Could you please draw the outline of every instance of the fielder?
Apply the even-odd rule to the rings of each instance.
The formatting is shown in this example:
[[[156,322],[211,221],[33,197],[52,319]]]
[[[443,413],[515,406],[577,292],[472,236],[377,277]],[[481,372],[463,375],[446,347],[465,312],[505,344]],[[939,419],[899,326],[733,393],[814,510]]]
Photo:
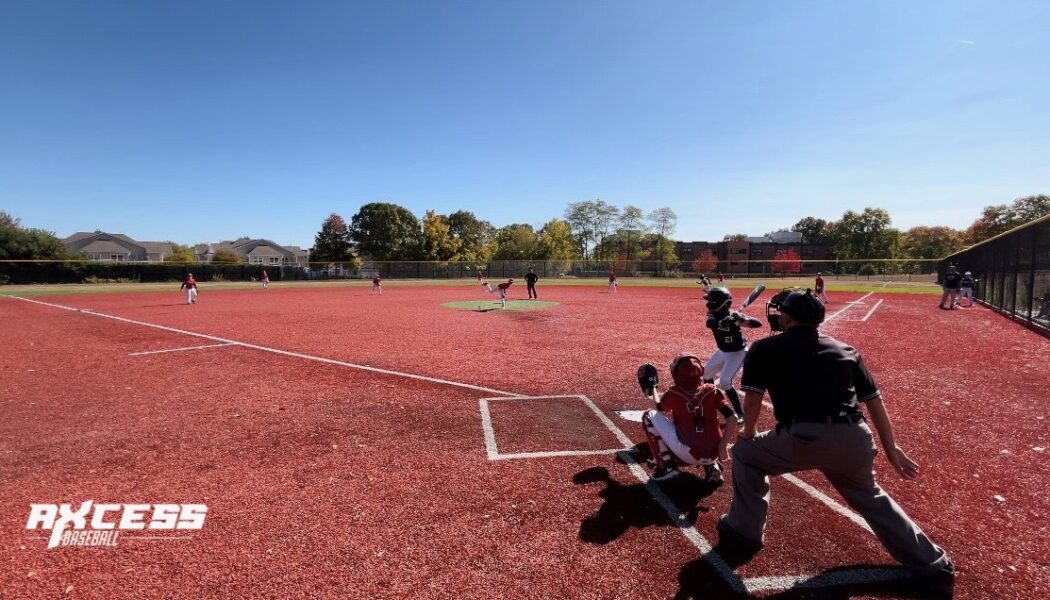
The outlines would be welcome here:
[[[482,285],[488,293],[498,292],[500,298],[501,308],[506,308],[506,297],[508,288],[514,283],[513,278],[509,278],[506,282],[499,284],[494,288],[489,284],[483,282]]]
[[[263,270],[261,275],[262,287],[264,289],[268,289],[269,283],[270,282],[268,274],[266,270]]]
[[[699,358],[692,355],[680,354],[669,364],[674,386],[657,399],[656,388],[658,381],[657,371],[652,364],[643,365],[638,371],[639,383],[647,397],[657,400],[657,408],[646,411],[642,418],[643,427],[656,467],[651,477],[655,480],[666,480],[678,475],[677,464],[704,466],[706,482],[719,485],[724,481],[718,458],[727,456],[726,447],[730,438],[724,435],[718,417],[719,413],[728,422],[739,423],[732,408],[721,391],[714,386],[703,382],[704,370]],[[738,427],[726,427],[734,432]]]
[[[617,287],[617,279],[613,271],[611,269],[609,272],[608,287],[609,285],[609,293],[616,293]]]
[[[198,294],[197,283],[192,273],[188,273],[186,278],[180,287],[180,291],[186,290],[187,304],[193,304],[196,302]]]
[[[706,274],[701,274],[701,279],[696,283],[701,286],[702,290],[702,297],[708,293],[712,288],[711,283]]]
[[[382,291],[381,280],[380,274],[377,272],[374,277],[372,282],[373,284],[371,294],[373,295],[377,294],[382,295]]]
[[[814,296],[819,299],[822,303],[827,304],[829,301],[825,293],[825,283],[821,272],[818,272],[815,281],[815,285]]]
[[[706,366],[706,382],[713,383],[716,376],[718,377],[718,388],[722,390],[730,401],[738,416],[743,416],[743,410],[737,390],[733,387],[733,380],[743,364],[747,349],[747,342],[742,333],[742,327],[753,328],[761,327],[761,321],[730,310],[732,297],[728,289],[721,287],[714,287],[704,297],[708,311],[706,322],[706,327],[711,330],[714,336],[717,349],[708,360]]]

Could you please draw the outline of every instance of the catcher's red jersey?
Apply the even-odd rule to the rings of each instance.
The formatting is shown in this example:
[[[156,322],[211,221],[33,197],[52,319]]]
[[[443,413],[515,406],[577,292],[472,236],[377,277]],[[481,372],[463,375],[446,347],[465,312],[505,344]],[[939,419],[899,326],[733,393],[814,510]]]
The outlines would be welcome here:
[[[663,395],[660,402],[663,412],[668,413],[674,423],[680,441],[689,446],[691,454],[696,458],[708,459],[717,457],[719,444],[723,436],[722,430],[719,426],[718,412],[723,409],[733,410],[723,392],[712,384],[703,384],[695,395],[687,392],[676,386]]]

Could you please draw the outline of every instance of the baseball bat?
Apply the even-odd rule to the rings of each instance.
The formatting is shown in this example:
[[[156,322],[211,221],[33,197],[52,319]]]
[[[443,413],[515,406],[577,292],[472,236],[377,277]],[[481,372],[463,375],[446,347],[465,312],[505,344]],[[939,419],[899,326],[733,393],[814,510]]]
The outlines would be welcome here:
[[[758,284],[747,297],[740,307],[740,311],[746,308],[752,303],[765,291],[766,287],[764,284]]]

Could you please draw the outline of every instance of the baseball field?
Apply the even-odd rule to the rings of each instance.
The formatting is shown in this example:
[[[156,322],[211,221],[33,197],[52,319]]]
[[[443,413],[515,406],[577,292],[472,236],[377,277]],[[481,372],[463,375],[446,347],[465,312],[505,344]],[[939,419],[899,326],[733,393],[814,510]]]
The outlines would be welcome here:
[[[509,310],[495,310],[497,299],[466,280],[448,285],[388,284],[375,296],[367,285],[202,287],[198,304],[188,305],[175,286],[99,288],[8,290],[0,302],[0,598],[920,598],[922,594],[894,564],[864,523],[816,472],[774,479],[765,549],[746,564],[732,564],[714,550],[716,518],[729,506],[731,485],[713,489],[691,473],[657,486],[636,446],[645,440],[638,424],[619,417],[618,411],[648,408],[635,382],[635,367],[650,360],[662,369],[678,351],[709,356],[715,343],[703,327],[701,293],[693,286],[622,285],[614,295],[603,285],[539,285],[541,306],[530,308],[523,285],[511,287]],[[879,482],[952,558],[959,569],[956,598],[1050,598],[1050,471],[1047,391],[1050,341],[982,307],[940,311],[932,289],[857,283],[832,285],[825,331],[860,348],[886,399],[901,447],[922,466],[918,480],[901,481],[881,457],[876,464]],[[87,501],[118,506],[107,522],[122,521],[115,545],[49,547],[51,530],[27,527],[33,504],[70,504],[73,510]],[[135,529],[158,504],[206,504],[208,516],[199,529]],[[124,522],[129,504],[147,505],[144,519]],[[754,281],[732,287],[735,298],[744,298]],[[768,429],[773,419],[767,407],[760,422]],[[762,316],[762,299],[746,312]]]

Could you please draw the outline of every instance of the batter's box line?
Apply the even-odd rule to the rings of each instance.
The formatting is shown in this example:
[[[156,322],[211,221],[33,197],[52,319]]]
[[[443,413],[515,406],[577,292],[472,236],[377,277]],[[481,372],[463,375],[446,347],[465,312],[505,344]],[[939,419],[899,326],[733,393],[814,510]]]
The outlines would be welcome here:
[[[622,439],[622,433],[597,406],[590,399],[583,395],[553,395],[551,396],[532,396],[490,397],[478,399],[486,451],[489,460],[504,460],[603,455],[613,454],[634,448]],[[614,436],[618,438],[625,446],[611,449],[593,450],[573,450],[511,453],[501,454],[498,450],[489,406],[489,402],[509,401],[551,400],[552,399],[576,399],[582,401]]]

